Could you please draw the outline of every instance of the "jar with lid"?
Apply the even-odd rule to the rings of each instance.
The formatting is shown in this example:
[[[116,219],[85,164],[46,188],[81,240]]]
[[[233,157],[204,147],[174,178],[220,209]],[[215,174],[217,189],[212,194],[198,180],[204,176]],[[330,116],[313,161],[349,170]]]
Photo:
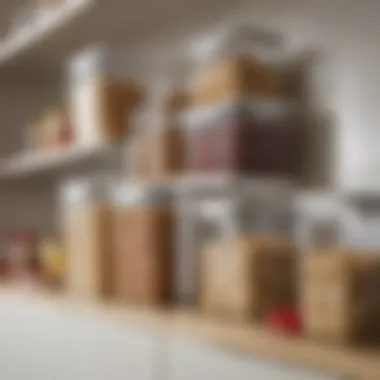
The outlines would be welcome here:
[[[203,310],[210,314],[225,316],[233,319],[249,321],[255,318],[259,319],[264,318],[273,310],[278,308],[295,306],[296,272],[296,251],[292,240],[286,237],[275,235],[269,236],[241,235],[225,237],[207,242],[202,248],[201,257],[201,305]]]
[[[191,103],[195,106],[205,106],[215,104],[227,99],[257,96],[256,97],[268,99],[278,98],[281,94],[281,69],[279,68],[281,57],[282,38],[273,32],[248,26],[241,26],[227,29],[221,29],[203,39],[194,41],[189,50],[190,55],[196,62],[195,69],[188,82],[191,99]]]
[[[293,215],[291,210],[292,194],[292,184],[287,181],[238,179],[234,178],[228,178],[224,181],[206,186],[188,182],[180,191],[180,196],[178,204],[178,235],[176,261],[176,280],[177,300],[181,303],[198,303],[202,288],[200,276],[202,248],[207,242],[245,236],[261,236],[290,238],[292,234]]]
[[[82,179],[66,181],[60,189],[60,211],[62,227],[64,249],[67,254],[67,286],[72,294],[80,298],[109,297],[113,292],[112,269],[112,242],[111,238],[112,228],[111,211],[108,199],[108,187],[106,179]]]
[[[114,73],[114,65],[116,58],[111,52],[102,47],[93,47],[73,57],[68,64],[68,99],[71,124],[75,130],[75,137],[78,144],[96,144],[121,139],[128,131],[128,120],[133,109],[138,105],[142,98],[142,89],[132,78],[124,78]]]
[[[114,265],[115,291],[117,297],[127,302],[146,304],[166,304],[172,300],[173,254],[174,250],[173,241],[173,217],[171,195],[164,189],[157,187],[153,188],[130,182],[126,182],[115,187],[113,191],[113,207],[114,229],[113,239],[115,256]]]
[[[191,171],[229,171],[273,175],[295,176],[299,159],[300,143],[299,130],[293,125],[291,117],[294,111],[294,106],[283,94],[281,81],[282,75],[280,42],[275,34],[245,27],[229,30],[220,33],[203,43],[196,44],[195,53],[201,61],[195,74],[190,77],[188,84],[190,96],[190,108],[185,116],[187,155],[187,169]]]
[[[130,176],[139,180],[152,181],[158,181],[167,179],[177,175],[182,171],[184,164],[184,146],[183,131],[180,127],[180,119],[178,116],[185,104],[186,100],[186,96],[180,87],[176,87],[169,81],[161,80],[152,87],[152,92],[147,101],[135,113],[134,122],[135,126],[133,135],[130,141],[128,149],[128,172]]]

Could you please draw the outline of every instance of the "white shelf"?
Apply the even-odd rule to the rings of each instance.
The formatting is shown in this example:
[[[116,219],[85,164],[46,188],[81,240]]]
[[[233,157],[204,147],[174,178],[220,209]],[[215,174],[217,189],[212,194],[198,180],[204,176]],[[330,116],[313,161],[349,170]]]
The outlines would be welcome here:
[[[160,47],[159,52],[173,42],[183,46],[183,39],[193,35],[195,30],[209,24],[214,21],[217,15],[223,15],[236,8],[244,0],[238,0],[232,3],[228,0],[194,0],[191,4],[186,0],[163,0],[154,5],[150,0],[67,0],[62,6],[45,17],[33,26],[27,26],[0,40],[0,75],[5,77],[5,73],[10,71],[17,74],[26,69],[34,75],[37,73],[45,75],[62,75],[61,69],[65,64],[67,59],[71,55],[91,44],[104,43],[108,46],[127,50],[127,59],[132,58],[128,47],[134,51],[138,45],[145,51],[145,45],[152,47]]]
[[[0,179],[6,180],[11,179],[16,179],[46,173],[50,173],[60,169],[72,167],[85,162],[91,162],[92,159],[108,156],[118,149],[114,145],[108,144],[97,145],[81,146],[73,146],[42,152],[28,152],[20,154],[5,160],[0,163]]]
[[[27,24],[22,28],[10,34],[0,44],[0,67],[12,62],[23,56],[27,52],[37,46],[50,39],[63,30],[71,27],[71,23],[79,17],[90,10],[95,4],[95,0],[66,0],[59,6],[53,10],[45,13],[29,25]],[[61,48],[57,45],[57,49]]]

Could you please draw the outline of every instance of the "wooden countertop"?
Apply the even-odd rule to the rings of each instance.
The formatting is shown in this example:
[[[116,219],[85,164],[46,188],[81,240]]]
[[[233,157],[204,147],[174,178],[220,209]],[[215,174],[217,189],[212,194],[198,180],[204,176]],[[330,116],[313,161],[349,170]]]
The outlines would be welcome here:
[[[94,301],[85,303],[67,295],[26,289],[4,287],[0,287],[0,301],[6,297],[42,305],[46,304],[59,308],[64,308],[73,312],[131,326],[138,329],[150,330],[180,338],[204,343],[219,348],[265,358],[307,368],[344,375],[353,380],[380,380],[380,349],[364,349],[327,345],[302,338],[290,338],[272,333],[254,325],[247,325],[228,322],[206,316],[192,310],[177,309],[169,310],[128,306],[123,306],[115,302],[106,302]]]

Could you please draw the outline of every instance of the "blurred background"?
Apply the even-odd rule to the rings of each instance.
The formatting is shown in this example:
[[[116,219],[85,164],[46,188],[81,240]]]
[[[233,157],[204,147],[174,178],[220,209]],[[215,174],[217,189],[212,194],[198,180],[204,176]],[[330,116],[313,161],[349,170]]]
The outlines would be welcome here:
[[[0,0],[0,377],[5,380],[40,379],[211,379],[254,379],[371,380],[380,378],[379,352],[380,324],[380,155],[377,148],[380,135],[378,128],[380,84],[378,73],[380,54],[377,44],[379,4],[375,1],[333,0],[201,0],[124,1],[112,0]]]

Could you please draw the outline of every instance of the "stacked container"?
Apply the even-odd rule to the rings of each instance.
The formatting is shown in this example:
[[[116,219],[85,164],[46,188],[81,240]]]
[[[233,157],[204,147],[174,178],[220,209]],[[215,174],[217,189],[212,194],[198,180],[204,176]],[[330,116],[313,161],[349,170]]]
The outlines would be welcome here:
[[[292,175],[296,173],[299,143],[297,129],[290,125],[290,109],[282,94],[282,72],[278,62],[273,62],[273,57],[268,58],[268,45],[272,51],[275,44],[274,37],[258,35],[255,31],[241,29],[236,32],[228,33],[211,42],[211,47],[201,54],[201,61],[189,82],[191,108],[186,116],[187,148],[187,167],[189,171],[222,172],[241,172],[245,174]]]

